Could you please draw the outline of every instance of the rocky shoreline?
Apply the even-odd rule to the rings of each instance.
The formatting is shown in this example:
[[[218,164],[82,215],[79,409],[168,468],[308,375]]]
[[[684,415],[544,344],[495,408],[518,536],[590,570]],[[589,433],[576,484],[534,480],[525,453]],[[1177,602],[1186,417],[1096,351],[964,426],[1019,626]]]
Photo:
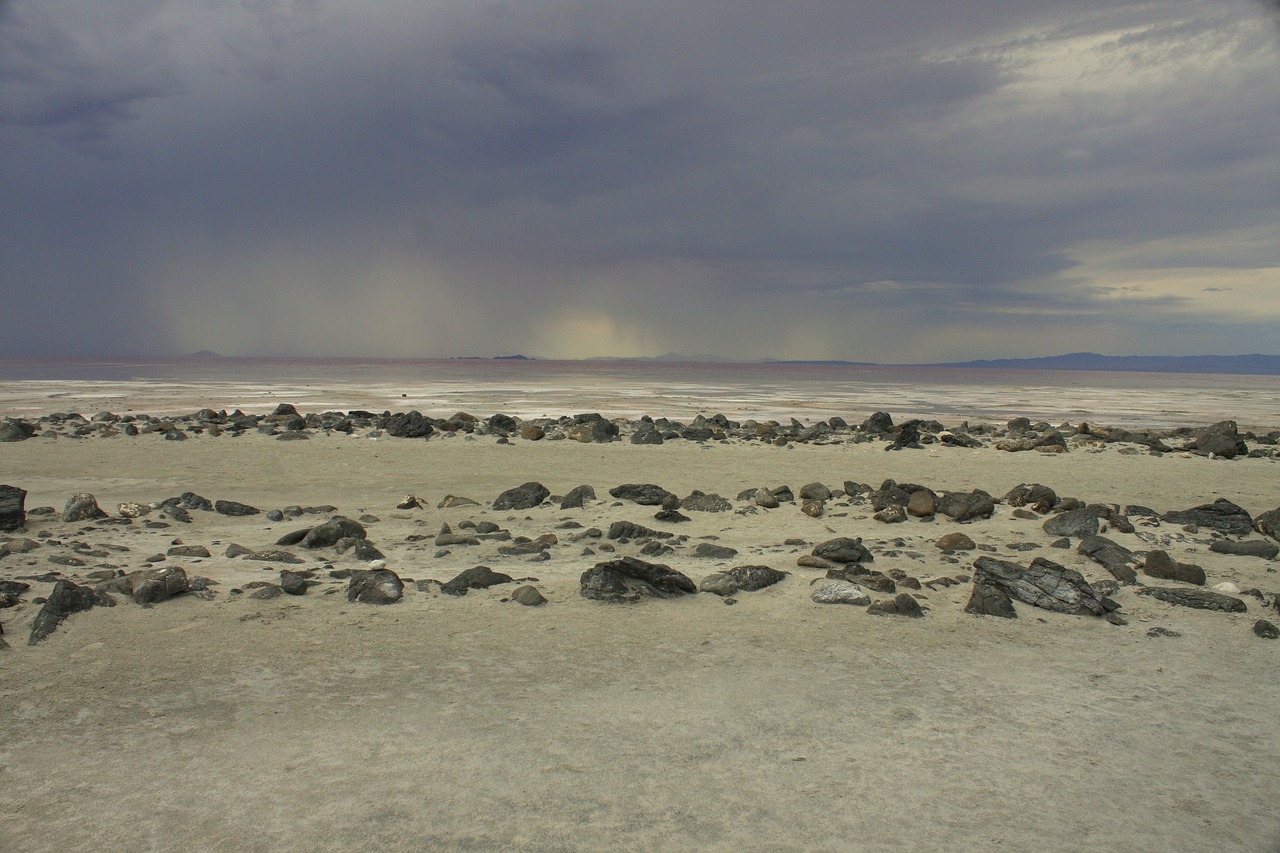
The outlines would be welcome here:
[[[389,605],[414,595],[459,597],[493,588],[503,601],[536,606],[578,597],[610,604],[701,595],[726,603],[780,584],[813,604],[854,604],[870,614],[923,618],[936,606],[960,606],[966,614],[1017,619],[1020,605],[1127,625],[1127,609],[1142,601],[1248,616],[1253,634],[1274,640],[1280,595],[1265,583],[1280,549],[1280,508],[1243,508],[1227,498],[1184,508],[1095,502],[1059,494],[1046,484],[1025,483],[997,496],[980,488],[946,490],[908,482],[842,483],[768,484],[722,496],[714,491],[677,494],[656,483],[581,484],[557,494],[540,482],[526,482],[494,496],[406,496],[364,513],[332,505],[258,508],[226,497],[212,500],[192,491],[156,500],[142,494],[105,511],[88,483],[62,506],[26,508],[22,485],[0,485],[0,633],[28,633],[29,645],[46,639],[72,615],[125,600],[149,607],[171,599],[243,600],[336,595],[352,603]],[[611,420],[592,414],[524,421],[498,414],[482,419],[461,413],[445,420],[409,413],[330,412],[307,415],[284,403],[268,416],[203,410],[187,417],[53,414],[31,421],[7,420],[0,432],[4,440],[233,437],[250,435],[291,442],[321,436],[439,440],[492,438],[497,442],[764,443],[777,446],[882,443],[886,451],[933,447],[1035,453],[1102,452],[1156,456],[1173,453],[1254,464],[1279,457],[1279,433],[1241,433],[1230,420],[1206,428],[1137,433],[1082,424],[1053,426],[1018,418],[1001,427],[894,421],[882,411],[853,426],[837,417],[816,424],[736,422],[719,415],[685,424],[665,419]],[[743,530],[778,512],[824,526],[771,542],[681,531],[695,516],[723,516]],[[1249,563],[1251,584],[1213,576],[1194,562],[1205,551]],[[572,575],[538,580],[536,564],[573,567]],[[1151,637],[1177,633],[1156,625]],[[241,583],[250,563],[257,576]],[[1015,524],[1017,542],[1004,532]]]

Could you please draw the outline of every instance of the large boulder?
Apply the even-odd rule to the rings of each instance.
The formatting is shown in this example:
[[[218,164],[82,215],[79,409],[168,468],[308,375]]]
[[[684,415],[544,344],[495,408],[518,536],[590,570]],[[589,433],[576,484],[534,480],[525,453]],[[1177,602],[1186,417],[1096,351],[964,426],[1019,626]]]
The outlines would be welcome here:
[[[532,481],[503,492],[493,501],[493,510],[519,510],[537,507],[550,496],[550,490],[540,483]]]
[[[347,592],[348,601],[379,605],[393,604],[403,598],[404,584],[394,571],[384,568],[369,570],[354,570],[350,577]]]
[[[396,413],[389,416],[383,427],[384,432],[390,436],[400,438],[425,438],[434,432],[434,428],[430,419],[415,410],[405,413]]]
[[[1201,566],[1174,561],[1164,550],[1153,550],[1148,552],[1143,570],[1146,575],[1159,579],[1172,580],[1202,586],[1206,584],[1206,575]]]
[[[62,579],[57,581],[34,621],[29,639],[29,645],[34,645],[43,640],[56,629],[69,615],[87,610],[98,605],[112,606],[114,602],[109,596],[99,593],[88,586],[80,586],[68,580]]]
[[[974,563],[975,570],[974,583],[992,585],[1002,590],[1013,599],[1052,611],[1074,615],[1089,614],[1101,616],[1118,608],[1116,604],[1092,587],[1080,573],[1040,557],[1035,558],[1029,567],[1025,568],[1013,563],[989,557],[980,557]]]
[[[584,598],[613,603],[626,603],[636,601],[645,596],[661,598],[696,593],[697,587],[687,576],[665,565],[651,563],[629,556],[616,560],[599,563],[582,574],[580,580],[580,593]]]
[[[560,505],[560,509],[583,508],[587,501],[593,501],[597,500],[596,494],[594,488],[589,485],[580,485],[569,491],[563,498]]]
[[[992,496],[981,490],[975,490],[971,492],[947,492],[938,499],[936,509],[937,514],[946,516],[957,522],[966,522],[981,518],[989,518],[994,512],[995,502]]]
[[[814,556],[836,563],[859,563],[873,561],[874,557],[868,549],[862,545],[861,538],[838,537],[819,544],[811,551]]]
[[[35,433],[37,426],[22,420],[7,418],[0,425],[0,443],[22,441],[32,437]]]
[[[994,584],[983,582],[974,584],[970,599],[964,608],[964,612],[976,615],[991,616],[1014,619],[1017,615],[1010,597],[1005,590]]]
[[[1200,505],[1186,510],[1168,512],[1161,517],[1162,521],[1173,524],[1188,525],[1216,530],[1227,535],[1242,536],[1246,535],[1253,529],[1253,520],[1247,511],[1227,499],[1219,498],[1211,504]]]
[[[1097,535],[1100,529],[1099,518],[1095,511],[1088,507],[1084,507],[1059,513],[1047,519],[1042,526],[1043,531],[1052,536],[1079,538],[1083,539]]]
[[[190,580],[183,568],[175,565],[160,568],[135,571],[101,585],[99,591],[115,591],[132,597],[137,603],[147,605],[157,603],[190,590]]]
[[[351,538],[364,539],[367,535],[365,528],[358,522],[343,516],[334,516],[322,524],[309,529],[298,543],[304,548],[315,549],[335,546],[340,539]],[[285,536],[276,544],[284,544]]]
[[[22,529],[26,523],[25,500],[27,492],[20,488],[9,485],[0,485],[0,531],[12,531]]]
[[[1204,454],[1230,459],[1240,456],[1247,456],[1249,451],[1247,446],[1238,434],[1238,428],[1235,421],[1225,420],[1197,430],[1192,441],[1186,445],[1184,449]]]
[[[107,513],[101,509],[93,495],[89,493],[77,493],[70,498],[66,504],[61,517],[63,522],[79,522],[107,518]]]

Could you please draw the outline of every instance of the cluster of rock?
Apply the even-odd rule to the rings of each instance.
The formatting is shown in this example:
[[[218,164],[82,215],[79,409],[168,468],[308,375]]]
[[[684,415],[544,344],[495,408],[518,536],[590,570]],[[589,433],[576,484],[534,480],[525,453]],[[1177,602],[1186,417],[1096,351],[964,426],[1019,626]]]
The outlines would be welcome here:
[[[665,418],[609,419],[596,412],[525,420],[498,412],[484,419],[461,411],[447,418],[433,418],[417,411],[377,413],[359,410],[300,413],[293,404],[281,403],[267,416],[206,408],[189,415],[163,417],[143,414],[102,412],[87,418],[79,413],[54,413],[32,420],[7,418],[0,422],[0,441],[22,441],[36,436],[77,438],[156,435],[179,442],[193,436],[264,434],[283,440],[301,440],[318,432],[421,440],[435,436],[494,436],[501,442],[574,440],[588,444],[627,440],[634,444],[663,444],[670,441],[767,442],[775,445],[886,442],[886,451],[937,445],[967,448],[993,447],[1003,451],[1067,452],[1073,447],[1097,448],[1114,443],[1142,446],[1154,453],[1179,451],[1226,459],[1244,457],[1273,458],[1280,454],[1280,430],[1259,434],[1241,431],[1230,419],[1205,427],[1153,431],[1064,423],[1056,426],[1019,416],[1003,426],[963,423],[951,429],[935,420],[912,419],[895,424],[890,414],[878,411],[855,425],[838,416],[807,425],[792,417],[787,424],[776,420],[731,420],[722,414],[700,415],[687,422]]]
[[[1170,604],[1231,613],[1248,612],[1240,591],[1227,583],[1208,590],[1209,578],[1200,566],[1178,561],[1160,546],[1136,552],[1104,534],[1132,534],[1154,545],[1164,544],[1157,530],[1166,524],[1185,534],[1208,534],[1212,553],[1273,561],[1280,552],[1280,508],[1254,516],[1228,499],[1164,513],[1138,505],[1088,504],[1036,483],[1018,485],[999,498],[981,489],[950,491],[887,480],[876,486],[846,480],[840,489],[816,482],[799,487],[765,485],[738,493],[734,500],[696,490],[682,497],[654,483],[625,483],[607,490],[618,506],[654,508],[653,521],[614,520],[606,530],[565,522],[566,542],[584,544],[583,557],[625,546],[639,554],[610,556],[581,574],[578,588],[582,598],[605,603],[626,603],[707,593],[733,604],[740,593],[768,589],[789,576],[768,565],[745,564],[715,571],[698,582],[670,565],[645,559],[675,554],[691,559],[734,561],[738,550],[712,541],[689,542],[687,537],[649,524],[677,525],[691,520],[685,512],[754,514],[794,504],[807,516],[821,518],[832,501],[848,507],[865,506],[871,517],[884,525],[944,518],[960,526],[991,517],[1003,505],[1016,517],[1035,521],[1054,547],[1069,548],[1108,571],[1111,580],[1092,583],[1075,570],[1038,555],[1027,565],[983,554],[972,562],[973,573],[919,579],[898,568],[875,570],[876,556],[895,557],[895,550],[872,551],[859,537],[837,536],[818,543],[796,560],[796,567],[826,572],[813,580],[812,602],[863,606],[873,615],[925,616],[924,591],[972,583],[966,613],[1016,619],[1015,602],[1061,613],[1093,616],[1125,624],[1113,595],[1122,587]],[[385,605],[401,601],[409,584],[453,596],[504,584],[522,584],[508,599],[532,607],[547,602],[533,578],[518,578],[479,564],[446,581],[406,579],[387,567],[385,554],[370,540],[366,525],[377,517],[347,518],[330,506],[292,506],[265,513],[273,521],[325,514],[325,520],[287,532],[266,548],[227,544],[222,557],[297,566],[310,560],[291,549],[320,556],[322,562],[341,556],[359,561],[362,568],[280,569],[278,582],[257,581],[238,591],[257,599],[304,594],[327,578],[346,581],[346,598],[352,602]],[[181,566],[169,564],[129,572],[102,568],[87,574],[93,584],[81,584],[52,572],[37,579],[55,583],[33,623],[30,642],[42,640],[70,615],[98,606],[113,606],[120,595],[146,607],[186,593],[211,598],[216,581],[191,575]],[[24,489],[0,484],[0,531],[23,531],[30,516],[56,516],[63,524],[169,526],[171,522],[191,524],[196,512],[248,518],[263,511],[233,500],[211,500],[191,491],[150,503],[125,503],[109,514],[89,492],[72,495],[61,512],[45,507],[26,511]],[[562,540],[554,533],[518,538],[492,521],[464,522],[455,530],[444,524],[435,536],[413,535],[408,541],[427,540],[445,557],[452,549],[495,543],[499,557],[546,561]],[[597,500],[594,487],[582,484],[561,495],[535,481],[503,491],[488,504],[495,511],[582,507]],[[933,540],[946,562],[960,562],[956,554],[995,548],[978,544],[962,529],[950,529]],[[107,555],[74,542],[70,552],[52,555],[48,561],[68,567],[86,567],[85,558]],[[24,579],[0,580],[0,608],[15,606],[31,587]],[[147,561],[211,557],[208,547],[175,542],[166,552]],[[42,547],[41,540],[11,539],[0,543],[0,559]],[[484,506],[478,501],[450,494],[437,507]],[[396,506],[402,510],[426,506],[424,500],[409,494]],[[1277,595],[1247,590],[1269,607],[1280,608]],[[1140,575],[1182,586],[1140,585]],[[1274,626],[1261,619],[1254,630],[1270,637]],[[788,540],[785,545],[808,545],[803,539]],[[42,541],[56,542],[46,529]]]

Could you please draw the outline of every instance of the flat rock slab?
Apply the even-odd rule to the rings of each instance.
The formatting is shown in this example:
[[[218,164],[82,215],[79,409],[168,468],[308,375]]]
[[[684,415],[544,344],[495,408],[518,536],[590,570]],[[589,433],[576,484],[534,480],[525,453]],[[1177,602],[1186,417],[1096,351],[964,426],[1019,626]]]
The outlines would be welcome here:
[[[1168,512],[1161,517],[1162,521],[1173,524],[1192,525],[1203,528],[1210,528],[1229,535],[1245,536],[1253,529],[1253,520],[1247,511],[1228,500],[1220,498],[1211,504],[1202,505],[1185,510]]]
[[[1247,612],[1246,604],[1240,599],[1210,590],[1160,587],[1142,587],[1135,592],[1140,595],[1147,595],[1170,604],[1192,608],[1235,613]]]
[[[1101,616],[1119,608],[1090,585],[1080,573],[1040,557],[1035,558],[1029,567],[1025,568],[1013,563],[989,557],[980,557],[975,562],[974,584],[990,584],[1002,590],[1013,599],[1052,611],[1074,615],[1089,614]]]
[[[582,574],[580,581],[580,593],[584,598],[613,603],[627,603],[636,601],[645,596],[663,598],[696,593],[697,587],[690,578],[666,565],[650,563],[630,556],[621,559],[599,563]]]
[[[859,586],[846,580],[836,580],[820,586],[811,593],[811,601],[820,604],[846,604],[858,606],[870,605],[871,600],[868,594]]]

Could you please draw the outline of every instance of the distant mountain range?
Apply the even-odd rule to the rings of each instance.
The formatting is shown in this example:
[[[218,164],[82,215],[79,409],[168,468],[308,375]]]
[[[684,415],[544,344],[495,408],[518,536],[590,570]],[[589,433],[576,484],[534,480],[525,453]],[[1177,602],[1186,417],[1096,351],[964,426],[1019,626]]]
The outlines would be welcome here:
[[[1185,356],[1108,356],[1086,351],[1061,355],[1031,358],[982,360],[918,365],[878,365],[884,366],[961,367],[965,368],[1065,370],[1260,375],[1280,375],[1280,356],[1259,354],[1229,356],[1207,355]],[[878,366],[873,363],[844,361],[786,361],[775,359],[765,359],[765,363],[800,364],[825,364],[863,366]]]

